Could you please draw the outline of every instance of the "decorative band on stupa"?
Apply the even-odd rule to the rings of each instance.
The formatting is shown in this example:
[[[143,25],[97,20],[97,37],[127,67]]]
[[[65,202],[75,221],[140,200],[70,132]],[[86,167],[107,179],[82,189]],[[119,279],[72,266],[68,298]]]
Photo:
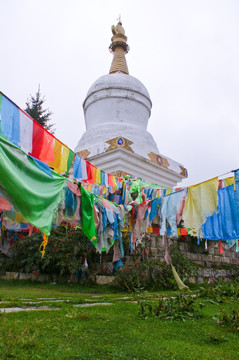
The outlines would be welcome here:
[[[119,21],[115,27],[113,24],[111,28],[113,35],[111,39],[112,42],[109,47],[110,52],[114,55],[109,73],[115,73],[119,71],[123,73],[128,75],[129,73],[127,64],[125,56],[129,50],[129,47],[127,43],[127,38],[125,35],[125,31],[122,25],[121,21]]]

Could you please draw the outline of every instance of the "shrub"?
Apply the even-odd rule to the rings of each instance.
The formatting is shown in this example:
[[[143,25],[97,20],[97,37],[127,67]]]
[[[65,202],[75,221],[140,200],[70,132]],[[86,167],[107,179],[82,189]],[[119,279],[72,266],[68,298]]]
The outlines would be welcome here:
[[[220,311],[220,315],[219,313],[217,322],[220,327],[225,329],[226,331],[235,332],[233,331],[239,332],[239,312],[237,308],[231,308],[227,311],[223,310],[224,309],[219,309]]]
[[[199,265],[185,257],[181,252],[179,246],[179,244],[175,242],[171,246],[170,244],[169,250],[172,262],[172,263],[175,267],[180,277],[182,277],[183,281],[187,281],[188,278],[193,275],[196,275],[198,270],[200,267]]]
[[[149,316],[154,316],[166,320],[170,319],[171,320],[185,320],[185,318],[196,318],[201,316],[200,310],[204,304],[200,303],[197,303],[194,296],[191,295],[184,291],[179,294],[173,297],[167,297],[161,296],[158,301],[158,304],[151,303],[147,301],[142,291],[142,296],[138,296],[139,314],[141,318],[146,318]]]
[[[2,267],[5,271],[14,271],[27,273],[32,272],[44,274],[75,274],[76,272],[80,273],[84,267],[83,261],[85,254],[90,268],[94,269],[94,264],[98,261],[99,256],[96,252],[94,247],[83,233],[81,229],[74,229],[66,225],[53,229],[49,239],[43,259],[39,249],[43,239],[41,233],[34,233],[32,236],[24,237],[20,240],[18,240],[11,245],[12,256],[9,258],[5,257]]]
[[[170,267],[156,259],[149,259],[140,263],[138,262],[130,263],[123,266],[117,270],[115,283],[122,289],[126,289],[133,290],[136,288],[143,287],[144,289],[161,288],[168,289],[173,288],[175,283],[172,272]]]
[[[142,287],[145,289],[172,289],[177,288],[172,272],[171,267],[167,265],[164,261],[162,262],[157,259],[148,259],[143,262],[137,262],[137,261],[126,264],[117,270],[116,274],[116,284],[122,289],[127,289],[132,290],[136,288]],[[177,244],[171,245],[169,250],[172,261],[172,263],[175,267],[180,278],[185,282],[191,275],[196,272],[199,267],[198,265],[189,260],[184,256],[182,254]]]
[[[207,284],[206,282],[203,286],[200,286],[199,291],[199,296],[205,298],[209,299],[211,302],[216,303],[223,303],[226,301],[224,300],[230,301],[234,301],[239,299],[239,286],[237,282],[226,283],[222,283],[218,282],[220,283],[211,283]]]

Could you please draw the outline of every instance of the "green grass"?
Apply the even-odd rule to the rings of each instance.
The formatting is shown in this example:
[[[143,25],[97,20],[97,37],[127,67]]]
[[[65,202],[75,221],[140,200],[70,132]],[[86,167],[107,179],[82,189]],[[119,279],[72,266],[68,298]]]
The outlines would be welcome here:
[[[149,317],[143,320],[139,317],[137,304],[131,302],[135,298],[129,293],[123,293],[111,288],[103,286],[86,287],[75,284],[44,284],[21,281],[0,281],[0,308],[19,306],[34,306],[26,304],[24,299],[30,299],[34,302],[40,300],[37,298],[54,298],[66,301],[61,302],[48,302],[41,300],[36,306],[46,305],[60,310],[52,311],[35,311],[0,314],[0,359],[65,359],[69,360],[78,359],[99,359],[159,360],[192,360],[196,359],[211,360],[239,360],[238,343],[238,333],[222,331],[213,317],[219,310],[219,306],[206,301],[206,306],[202,310],[203,317],[194,320],[176,321],[161,320],[154,317]],[[75,307],[74,304],[89,303],[91,302],[113,302],[112,306]],[[155,301],[160,293],[168,296],[175,295],[175,292],[165,292],[149,293],[151,301]],[[220,306],[226,309],[230,306],[225,303]]]

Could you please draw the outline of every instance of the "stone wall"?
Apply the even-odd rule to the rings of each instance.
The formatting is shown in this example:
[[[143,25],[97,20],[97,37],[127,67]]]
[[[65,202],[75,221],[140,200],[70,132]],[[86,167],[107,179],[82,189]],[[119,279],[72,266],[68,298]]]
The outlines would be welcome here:
[[[70,282],[70,275],[67,275],[63,276],[52,274],[53,275],[45,274],[23,273],[19,272],[0,272],[0,279],[5,280],[27,280],[43,282],[59,283],[63,283]]]
[[[224,254],[219,254],[218,246],[218,242],[214,241],[208,241],[207,249],[205,249],[205,240],[201,241],[200,245],[197,245],[197,241],[193,238],[187,236],[183,240],[182,238],[174,239],[168,239],[168,243],[169,245],[177,243],[183,255],[187,258],[202,266],[198,271],[196,276],[191,276],[190,281],[192,283],[202,283],[209,280],[218,281],[216,280],[230,281],[239,276],[239,252],[236,252],[235,245],[229,249],[224,241],[223,244]],[[0,279],[13,280],[28,280],[44,282],[61,282],[65,283],[73,281],[69,275],[67,276],[36,274],[33,273],[29,274],[14,272],[0,272]],[[165,250],[162,244],[162,238],[152,234],[150,238],[147,242],[146,246],[149,258],[156,258],[163,262],[165,261],[164,258]],[[104,255],[108,257],[108,261],[105,262],[106,274],[107,276],[98,276],[96,279],[96,283],[103,285],[113,281],[113,276],[108,276],[113,274],[112,254]],[[139,251],[140,247],[138,247],[136,251],[125,256],[124,262],[135,261],[140,261],[142,253]]]
[[[0,272],[0,279],[3,280],[27,280],[36,281],[44,283],[44,282],[57,283],[61,283],[78,282],[78,279],[76,279],[69,275],[62,276],[53,274],[52,275],[46,274],[23,273],[20,272]],[[96,276],[95,280],[96,284],[102,285],[111,284],[112,284],[114,280],[114,276],[108,276],[98,275],[100,276]]]
[[[192,283],[204,283],[205,281],[209,283],[212,281],[213,282],[220,281],[229,282],[233,280],[238,280],[239,278],[239,268],[238,270],[220,269],[216,270],[214,269],[210,269],[206,268],[208,269],[199,269],[197,272],[196,276],[194,275],[189,278],[189,282]]]
[[[198,269],[197,273],[193,275],[189,278],[189,283],[201,283],[208,282],[213,281],[211,282],[220,281],[229,282],[233,280],[239,280],[239,270],[219,269],[221,270],[209,269]],[[78,282],[78,279],[73,279],[69,276],[50,275],[44,274],[40,274],[36,275],[29,273],[7,272],[0,272],[0,280],[26,280],[37,281],[43,283],[45,282],[53,284],[58,283],[63,283]],[[95,279],[95,283],[99,285],[109,285],[114,283],[115,277],[111,275],[97,275]]]
[[[187,235],[184,239],[180,238],[172,240],[173,239],[169,239],[169,245],[176,243],[178,244],[181,251],[184,256],[200,265],[211,267],[218,267],[221,265],[226,265],[239,266],[239,252],[236,252],[236,245],[230,248],[229,249],[225,242],[221,242],[224,250],[224,254],[219,254],[218,245],[218,241],[207,241],[207,249],[205,249],[205,240],[201,240],[200,245],[197,245],[196,240],[188,236]],[[164,248],[162,245],[162,239],[156,236],[152,236],[152,239],[149,243],[149,256],[154,258],[164,259]]]

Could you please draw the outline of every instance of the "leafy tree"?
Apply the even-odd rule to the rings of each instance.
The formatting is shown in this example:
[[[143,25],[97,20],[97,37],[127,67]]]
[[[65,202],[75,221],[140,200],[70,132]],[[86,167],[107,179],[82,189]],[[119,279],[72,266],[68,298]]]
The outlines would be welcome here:
[[[54,124],[50,124],[52,112],[49,111],[49,109],[43,109],[43,105],[45,101],[45,97],[43,96],[42,98],[40,91],[40,86],[39,84],[38,90],[35,95],[35,96],[30,95],[30,100],[27,99],[26,106],[27,106],[25,110],[31,117],[39,123],[47,130],[53,134],[54,134],[55,131],[54,127],[53,129]]]

